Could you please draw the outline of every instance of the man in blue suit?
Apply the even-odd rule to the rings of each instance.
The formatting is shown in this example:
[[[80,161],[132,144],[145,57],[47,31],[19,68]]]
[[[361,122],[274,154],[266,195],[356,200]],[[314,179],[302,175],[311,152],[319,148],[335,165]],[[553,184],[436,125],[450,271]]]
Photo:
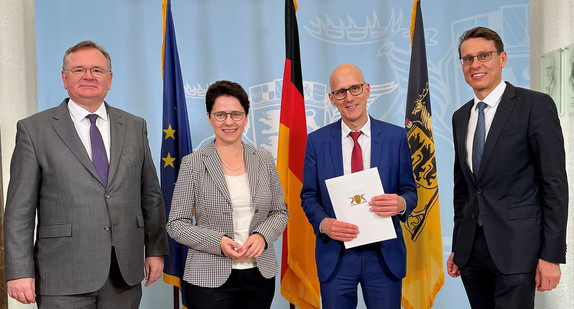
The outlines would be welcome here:
[[[324,308],[357,308],[357,285],[361,284],[364,301],[368,308],[400,308],[402,279],[406,274],[406,250],[399,221],[404,221],[417,204],[416,184],[413,177],[411,158],[405,131],[403,128],[373,119],[367,114],[367,100],[370,94],[370,85],[365,82],[362,72],[355,65],[343,64],[335,69],[329,79],[331,91],[329,95],[331,103],[340,111],[341,119],[310,134],[307,140],[302,191],[301,196],[303,209],[316,234],[316,260],[321,290],[322,304]],[[343,242],[354,239],[360,231],[356,225],[337,220],[324,180],[356,171],[356,158],[352,153],[356,150],[355,146],[360,148],[360,171],[364,168],[377,167],[386,194],[373,197],[369,202],[372,212],[383,217],[391,217],[398,238],[361,246],[345,250]],[[350,136],[356,134],[359,138]]]

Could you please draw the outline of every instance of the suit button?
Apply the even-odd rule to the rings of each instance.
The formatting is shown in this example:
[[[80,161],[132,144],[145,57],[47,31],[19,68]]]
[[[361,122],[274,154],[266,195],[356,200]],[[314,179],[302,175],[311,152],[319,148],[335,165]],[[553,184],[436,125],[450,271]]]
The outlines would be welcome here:
[[[482,194],[482,189],[478,188],[480,189],[477,189],[477,192],[476,190],[477,194]]]
[[[105,198],[108,199],[112,196],[109,194],[105,194]]]
[[[475,220],[477,219],[477,215],[476,214],[472,214],[472,219]]]
[[[109,231],[112,229],[108,226],[105,226],[104,229],[105,231]]]

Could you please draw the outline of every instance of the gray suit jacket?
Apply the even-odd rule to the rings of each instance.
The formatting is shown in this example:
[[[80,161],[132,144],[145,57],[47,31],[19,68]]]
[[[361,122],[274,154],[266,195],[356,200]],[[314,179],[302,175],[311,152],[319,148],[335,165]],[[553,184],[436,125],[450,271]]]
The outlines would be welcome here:
[[[189,247],[184,274],[184,280],[192,284],[204,287],[218,287],[225,283],[231,272],[232,260],[222,254],[220,245],[221,237],[226,236],[233,238],[233,212],[228,188],[215,144],[212,142],[201,150],[187,156],[182,160],[176,186],[174,191],[167,229],[170,236],[176,241]],[[265,278],[271,278],[277,274],[278,267],[274,251],[273,243],[283,232],[287,223],[288,213],[285,206],[282,187],[273,158],[268,152],[243,144],[252,204],[255,213],[250,225],[249,234],[257,232],[265,238],[267,247],[260,257],[256,259],[258,269]],[[193,224],[194,210],[196,225]]]
[[[146,257],[168,255],[165,227],[165,211],[154,165],[148,144],[145,120],[105,104],[110,120],[111,148],[108,187],[103,185],[77,133],[68,110],[66,98],[59,106],[36,114],[18,122],[15,148],[10,169],[11,178],[8,190],[4,222],[6,280],[28,277],[36,277],[36,293],[40,295],[68,295],[96,291],[106,282],[110,267],[112,246],[115,247],[118,263],[124,279],[130,285],[138,284],[144,278],[144,249]],[[34,244],[34,233],[36,214],[37,218],[36,240]]]

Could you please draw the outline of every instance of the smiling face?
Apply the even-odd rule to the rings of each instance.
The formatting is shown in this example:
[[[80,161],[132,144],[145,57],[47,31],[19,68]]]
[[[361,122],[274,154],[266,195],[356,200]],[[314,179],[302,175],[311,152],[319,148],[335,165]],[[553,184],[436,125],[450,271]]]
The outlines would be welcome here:
[[[493,52],[490,60],[485,62],[481,62],[476,58],[474,58],[473,63],[467,65],[463,64],[462,67],[463,74],[467,83],[472,87],[475,94],[481,100],[487,96],[499,85],[502,80],[502,70],[505,66],[507,61],[507,53],[503,51],[499,53]],[[475,56],[480,53],[483,52],[495,51],[496,49],[494,41],[489,40],[482,38],[470,38],[462,43],[460,46],[460,54],[462,57],[469,56]]]
[[[355,97],[348,90],[344,99],[336,99],[331,92],[329,94],[329,98],[332,104],[338,109],[345,124],[352,130],[358,130],[368,121],[367,106],[367,100],[370,95],[370,85],[364,81],[364,78],[360,70],[355,66],[348,64],[342,64],[333,71],[330,78],[330,83],[331,91],[350,88],[355,85],[363,84],[363,92]]]
[[[107,60],[101,52],[94,48],[84,48],[67,55],[65,63],[65,70],[62,71],[62,78],[64,87],[67,91],[69,96],[74,102],[91,112],[97,110],[107,94],[111,87],[113,75],[108,69],[109,65]],[[90,70],[95,68],[99,68],[107,72],[101,76],[95,77]],[[76,74],[72,72],[73,68],[83,68],[87,71],[83,74]]]
[[[222,95],[215,99],[211,112],[207,114],[209,122],[214,131],[216,139],[216,143],[232,144],[241,142],[241,138],[248,120],[246,114],[244,114],[242,119],[238,121],[234,121],[231,117],[231,115],[227,115],[226,119],[222,122],[216,120],[214,114],[221,112],[227,113],[238,112],[245,113],[245,111],[238,99],[232,96]]]

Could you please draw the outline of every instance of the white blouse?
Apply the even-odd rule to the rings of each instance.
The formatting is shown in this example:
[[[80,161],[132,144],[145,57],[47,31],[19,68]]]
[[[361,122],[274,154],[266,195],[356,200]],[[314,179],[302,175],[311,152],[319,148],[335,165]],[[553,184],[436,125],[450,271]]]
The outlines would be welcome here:
[[[254,214],[253,208],[251,204],[251,199],[247,173],[237,176],[233,176],[225,175],[228,189],[230,194],[233,211],[234,240],[242,245],[246,242],[250,235],[249,230],[252,218]],[[233,260],[232,269],[247,269],[256,267],[256,263],[255,259],[239,259]]]

